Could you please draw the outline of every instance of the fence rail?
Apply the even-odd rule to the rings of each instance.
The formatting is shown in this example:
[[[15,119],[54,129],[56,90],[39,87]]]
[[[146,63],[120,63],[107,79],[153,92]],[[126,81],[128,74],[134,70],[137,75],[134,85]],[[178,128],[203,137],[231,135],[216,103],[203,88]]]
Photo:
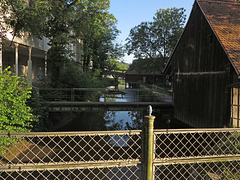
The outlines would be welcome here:
[[[141,130],[123,131],[100,131],[78,132],[55,132],[51,133],[47,132],[37,133],[0,133],[0,177],[4,179],[107,179],[240,179],[240,129],[194,129],[172,130],[153,130],[153,135],[151,135],[151,127],[145,123],[145,128],[142,132]],[[148,166],[152,168],[152,177],[148,177]],[[153,139],[152,145],[148,140]],[[152,149],[152,154],[148,156]]]
[[[27,165],[48,165],[46,164],[57,165],[62,163],[67,164],[76,163],[107,162],[113,162],[117,160],[127,161],[134,160],[139,160],[141,156],[141,140],[140,131],[117,131],[111,132],[105,131],[107,132],[77,132],[73,133],[69,132],[63,133],[45,133],[5,134],[0,134],[0,137],[2,142],[0,162],[0,165],[4,166]]]
[[[112,99],[122,99],[126,98],[132,102],[147,101],[147,100],[156,101],[166,101],[170,102],[172,101],[172,97],[167,93],[162,90],[161,92],[152,90],[150,89],[129,89],[126,91],[121,91],[117,89],[99,88],[35,88],[39,93],[41,96],[43,101],[56,101],[81,102],[85,102],[89,101],[94,102],[98,102],[101,97],[102,99],[100,100],[105,102]]]

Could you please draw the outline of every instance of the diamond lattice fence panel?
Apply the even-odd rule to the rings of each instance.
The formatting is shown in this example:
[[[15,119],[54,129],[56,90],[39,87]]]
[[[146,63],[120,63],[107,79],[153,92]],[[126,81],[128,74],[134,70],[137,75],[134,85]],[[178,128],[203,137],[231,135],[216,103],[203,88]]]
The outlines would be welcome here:
[[[65,133],[37,133],[2,135],[0,137],[0,165],[4,166],[8,165],[27,164],[49,164],[66,163],[91,162],[125,160],[136,160],[141,158],[141,138],[140,131],[115,131],[113,132],[99,132]]]
[[[240,161],[227,161],[221,162],[214,162],[192,163],[177,163],[166,165],[156,165],[155,168],[155,179],[158,180],[179,180],[194,179],[198,180],[207,179],[217,180],[224,179],[235,180],[240,179]]]
[[[108,180],[117,179],[115,180],[121,179],[125,179],[134,180],[139,179],[141,178],[140,173],[140,167],[138,166],[124,166],[122,167],[112,167],[94,168],[90,168],[78,169],[80,168],[72,169],[63,169],[45,170],[23,171],[1,171],[0,174],[0,179],[9,180],[13,180],[17,179],[20,180],[25,179],[30,180],[41,179],[56,180],[60,180],[64,179],[68,180],[89,180],[110,179]]]
[[[200,130],[181,130],[183,131],[172,130],[167,133],[163,131],[155,131],[155,159],[161,159],[182,158],[195,157],[228,156],[233,156],[240,155],[240,129],[228,129],[226,130],[222,129],[216,130],[212,129],[204,130],[198,129]]]

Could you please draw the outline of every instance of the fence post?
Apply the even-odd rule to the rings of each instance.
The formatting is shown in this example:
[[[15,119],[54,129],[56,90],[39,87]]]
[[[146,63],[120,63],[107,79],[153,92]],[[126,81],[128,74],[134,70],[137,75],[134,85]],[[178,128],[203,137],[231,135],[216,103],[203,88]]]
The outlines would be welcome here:
[[[143,179],[146,180],[152,180],[154,175],[153,168],[153,163],[154,145],[154,132],[153,134],[154,126],[154,122],[155,116],[149,115],[151,116],[145,116],[144,119],[143,136],[143,161],[144,159],[143,166]]]
[[[71,101],[74,102],[75,100],[75,96],[74,89],[71,89]]]

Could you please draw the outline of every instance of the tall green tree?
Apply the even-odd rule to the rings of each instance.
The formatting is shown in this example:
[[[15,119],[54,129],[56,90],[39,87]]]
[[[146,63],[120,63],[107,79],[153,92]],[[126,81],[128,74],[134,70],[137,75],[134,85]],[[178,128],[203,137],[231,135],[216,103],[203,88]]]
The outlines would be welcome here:
[[[59,78],[61,73],[64,69],[66,62],[71,60],[73,54],[72,51],[67,48],[70,43],[75,43],[74,39],[79,38],[82,40],[83,44],[83,57],[82,55],[83,64],[87,69],[91,61],[93,61],[93,68],[97,69],[99,68],[104,69],[104,67],[107,63],[109,58],[108,56],[115,57],[120,54],[120,48],[113,43],[119,32],[115,25],[117,21],[113,15],[108,12],[110,5],[110,0],[38,0],[30,1],[27,5],[25,0],[5,0],[7,9],[11,11],[11,16],[5,16],[7,24],[12,27],[14,31],[14,35],[21,35],[22,32],[27,32],[31,35],[39,38],[46,37],[49,39],[50,50],[48,52],[48,64],[49,72],[51,72],[51,80],[55,83],[55,87],[60,81]]]
[[[102,69],[106,66],[109,59],[109,56],[114,58],[122,55],[121,49],[118,44],[113,43],[119,33],[116,27],[117,20],[113,15],[109,13],[110,4],[110,0],[88,0],[81,4],[75,14],[74,20],[73,25],[74,23],[74,28],[76,35],[76,37],[81,39],[83,43],[83,54],[82,58],[85,69],[88,69],[91,61],[93,61],[93,69]]]
[[[159,57],[159,54],[157,44],[157,39],[153,31],[153,23],[151,22],[142,22],[140,25],[136,26],[130,30],[130,33],[127,39],[127,42],[126,47],[128,51],[128,54],[134,54],[135,58],[145,58],[145,59],[149,58],[153,59]]]
[[[60,82],[60,74],[64,67],[65,63],[71,59],[71,57],[72,51],[67,48],[67,46],[71,43],[72,39],[72,27],[71,29],[72,16],[76,2],[77,1],[71,1],[53,0],[49,0],[48,2],[49,8],[47,16],[46,21],[45,20],[46,25],[43,30],[45,32],[44,35],[46,37],[50,40],[49,41],[50,48],[48,52],[48,67],[49,71],[51,74],[51,79],[53,86],[58,86]]]
[[[183,13],[186,11],[182,8],[171,8],[169,9],[162,9],[158,10],[154,17],[152,22],[142,22],[140,25],[136,26],[130,30],[130,33],[127,39],[126,48],[129,54],[134,54],[134,57],[138,59],[146,59],[153,65],[147,67],[158,69],[162,69],[167,59],[170,55],[182,32],[184,24],[187,16]]]
[[[184,25],[186,20],[185,9],[183,8],[169,8],[167,9],[159,9],[153,18],[153,33],[158,40],[157,43],[159,53],[162,58],[163,56],[163,58],[165,62],[172,52],[183,30]]]

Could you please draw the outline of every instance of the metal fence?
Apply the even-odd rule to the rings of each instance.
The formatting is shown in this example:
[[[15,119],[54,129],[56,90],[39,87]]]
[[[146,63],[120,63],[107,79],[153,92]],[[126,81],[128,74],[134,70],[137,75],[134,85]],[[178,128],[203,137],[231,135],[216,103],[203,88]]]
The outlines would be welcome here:
[[[20,134],[16,133],[10,134],[1,134],[0,137],[1,144],[0,167],[1,171],[0,176],[5,179],[101,179],[105,178],[110,179],[120,179],[124,178],[129,179],[137,179],[140,175],[141,141],[140,131],[116,131],[112,132],[88,132],[44,133],[24,133]]]
[[[154,143],[154,155],[153,162],[155,170],[155,174],[154,175],[155,179],[226,179],[240,179],[240,129],[185,129],[183,130],[169,130],[168,132],[161,130],[155,130],[154,135],[155,140]]]
[[[0,133],[0,179],[97,179],[182,179],[240,179],[240,129],[195,129],[191,130],[187,129],[181,130],[151,130],[151,126],[145,125],[146,128],[142,131],[138,130],[130,131],[67,132],[41,133]],[[148,140],[153,139],[152,145]],[[149,169],[153,170],[149,175]]]

